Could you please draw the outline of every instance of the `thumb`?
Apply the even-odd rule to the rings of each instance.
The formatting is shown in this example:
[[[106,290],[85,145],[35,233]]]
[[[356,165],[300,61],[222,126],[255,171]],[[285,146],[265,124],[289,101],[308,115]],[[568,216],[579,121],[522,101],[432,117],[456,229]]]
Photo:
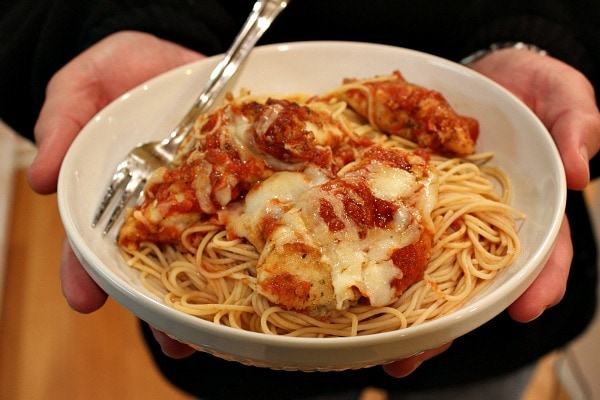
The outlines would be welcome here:
[[[46,92],[46,100],[41,110],[34,129],[34,133],[38,147],[38,152],[29,169],[29,183],[32,189],[41,194],[49,194],[56,191],[59,172],[63,159],[70,145],[84,125],[89,121],[106,102],[98,98],[98,92],[91,87],[83,89],[76,87],[73,80],[66,77],[64,73],[58,72],[49,83]],[[60,95],[61,92],[69,95]]]

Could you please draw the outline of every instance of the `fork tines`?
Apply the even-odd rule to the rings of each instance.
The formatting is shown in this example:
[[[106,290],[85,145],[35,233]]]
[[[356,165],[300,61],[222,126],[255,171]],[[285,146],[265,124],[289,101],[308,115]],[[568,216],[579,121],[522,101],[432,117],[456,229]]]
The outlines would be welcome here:
[[[107,210],[112,199],[120,192],[119,200],[113,209],[103,230],[103,234],[107,234],[113,227],[117,219],[124,209],[126,205],[130,203],[139,196],[145,183],[145,179],[135,175],[127,168],[119,168],[117,172],[113,175],[111,182],[107,189],[104,197],[93,219],[92,224],[93,227],[97,226],[100,221]]]

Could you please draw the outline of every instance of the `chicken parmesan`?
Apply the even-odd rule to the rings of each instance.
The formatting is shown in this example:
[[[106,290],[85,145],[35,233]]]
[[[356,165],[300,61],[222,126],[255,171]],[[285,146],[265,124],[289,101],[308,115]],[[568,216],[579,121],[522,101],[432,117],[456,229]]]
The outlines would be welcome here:
[[[369,120],[370,124],[391,135],[397,135],[415,142],[420,146],[436,152],[453,156],[465,156],[474,153],[476,141],[479,134],[479,124],[474,118],[458,115],[450,105],[441,93],[407,82],[398,70],[393,75],[362,80],[346,79],[344,84],[336,94],[356,111]]]
[[[282,308],[305,312],[316,317],[330,316],[346,310],[360,299],[373,306],[383,306],[395,299],[411,284],[422,277],[429,257],[433,227],[429,216],[437,199],[437,176],[424,159],[413,153],[398,149],[371,147],[360,158],[329,180],[314,167],[305,172],[278,172],[248,192],[243,207],[224,210],[220,214],[229,231],[250,241],[261,254],[257,264],[257,291]]]
[[[145,185],[143,201],[128,211],[117,240],[132,267],[138,268],[149,288],[182,311],[237,328],[270,333],[303,336],[347,336],[401,328],[443,314],[493,276],[500,266],[509,265],[520,251],[512,212],[503,193],[496,192],[495,182],[507,183],[500,172],[480,166],[474,153],[478,132],[477,121],[457,114],[440,93],[409,83],[397,72],[389,76],[362,80],[353,79],[325,94],[285,96],[254,96],[247,94],[228,99],[222,106],[198,119],[193,130],[178,150],[175,165],[157,169]],[[472,263],[475,269],[487,268],[481,257],[487,251],[499,260],[491,272],[471,272],[460,263]],[[465,190],[464,180],[476,183],[477,190]]]

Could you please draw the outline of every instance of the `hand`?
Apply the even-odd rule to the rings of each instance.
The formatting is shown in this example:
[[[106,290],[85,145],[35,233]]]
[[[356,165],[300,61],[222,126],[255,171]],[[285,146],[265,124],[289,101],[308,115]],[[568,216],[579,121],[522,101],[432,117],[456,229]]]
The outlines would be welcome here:
[[[504,86],[522,100],[542,121],[552,136],[561,155],[565,170],[568,188],[575,190],[583,190],[590,180],[589,161],[597,152],[600,146],[600,115],[595,100],[594,89],[588,80],[580,72],[556,59],[525,50],[505,49],[490,54],[473,64],[473,68]],[[538,317],[546,309],[558,303],[564,294],[573,252],[568,221],[564,218],[555,247],[548,261],[539,276],[528,289],[508,310],[512,318],[521,322],[528,322]]]
[[[570,66],[549,56],[543,56],[531,51],[512,49],[505,49],[490,54],[474,63],[472,68],[499,83],[521,99],[542,121],[554,139],[564,163],[568,188],[575,190],[583,190],[590,180],[589,161],[598,151],[600,144],[600,116],[595,100],[594,88],[584,75]]]
[[[46,98],[34,130],[39,153],[29,169],[29,183],[36,192],[46,194],[55,192],[61,163],[74,138],[89,120],[110,102],[127,91],[153,77],[176,67],[199,59],[203,56],[173,43],[162,40],[148,34],[137,32],[121,32],[112,35],[99,42],[82,53],[56,73],[49,82],[46,92]]]
[[[573,68],[553,58],[522,50],[506,49],[491,54],[481,59],[472,65],[474,69],[496,81],[524,101],[541,120],[554,138],[565,166],[568,188],[581,191],[590,182],[589,161],[597,152],[600,145],[600,115],[596,106],[593,87],[583,75]],[[548,261],[537,278],[521,297],[509,307],[508,312],[515,321],[528,322],[538,317],[548,308],[558,303],[563,297],[569,272],[573,251],[568,222],[565,216],[561,226],[555,247]],[[416,369],[421,363],[445,351],[451,345],[447,344],[439,348],[426,351],[419,355],[395,362],[384,367],[385,371],[392,376],[403,377]]]
[[[37,192],[43,194],[55,193],[60,166],[69,146],[84,125],[98,112],[110,102],[128,90],[161,73],[181,65],[200,59],[202,55],[182,47],[147,34],[136,32],[121,32],[110,36],[90,48],[75,58],[54,75],[47,87],[46,98],[35,127],[35,135],[38,148],[38,153],[29,170],[29,184]],[[85,272],[67,242],[65,241],[61,263],[61,280],[63,293],[70,306],[79,312],[88,313],[99,309],[108,297]],[[185,351],[190,352],[190,347],[182,349],[168,337],[157,335],[164,348],[175,356],[181,356]]]

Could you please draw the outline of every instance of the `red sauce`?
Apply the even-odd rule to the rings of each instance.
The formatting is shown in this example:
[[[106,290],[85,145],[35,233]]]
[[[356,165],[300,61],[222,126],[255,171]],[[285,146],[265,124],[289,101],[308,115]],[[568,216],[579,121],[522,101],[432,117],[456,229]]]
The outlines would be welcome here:
[[[181,214],[200,211],[198,203],[195,196],[195,192],[191,186],[195,176],[194,165],[184,164],[180,168],[169,170],[164,174],[162,182],[149,187],[147,193],[149,194],[148,201],[153,201],[155,198],[158,203],[163,217],[168,217],[174,214]]]
[[[430,232],[424,231],[418,241],[412,244],[394,251],[392,255],[392,260],[395,266],[399,268],[402,272],[402,278],[396,279],[392,282],[392,286],[396,288],[397,293],[401,293],[408,287],[417,281],[423,278],[424,272],[430,257],[432,236]]]
[[[385,149],[378,146],[368,149],[361,162],[364,165],[374,162],[384,163],[392,167],[402,169],[410,172],[413,166],[408,159],[408,153],[399,149]]]
[[[271,100],[267,101],[266,105],[261,105],[262,109],[257,118],[254,133],[255,143],[260,150],[286,163],[309,162],[324,168],[330,168],[332,161],[332,154],[331,149],[316,144],[314,135],[311,131],[307,130],[306,123],[311,122],[318,126],[323,126],[323,119],[330,117],[323,114],[316,113],[309,108],[286,100]]]
[[[268,214],[266,214],[259,222],[260,233],[262,241],[265,242],[272,236],[273,232],[278,226],[279,218],[274,217]],[[278,201],[277,199],[272,200],[274,203]]]
[[[343,221],[339,218],[337,216],[331,203],[321,197],[319,208],[319,215],[327,225],[330,232],[338,232],[344,229],[345,225]]]
[[[337,198],[342,201],[346,215],[360,228],[370,229],[373,228],[385,228],[393,219],[398,206],[393,203],[375,197],[362,179],[336,179],[323,184],[322,189],[331,193]],[[340,222],[336,222],[337,217],[333,211],[332,205],[322,198],[319,213],[332,232],[335,232],[340,229]]]
[[[465,116],[461,116],[466,126],[467,131],[469,132],[470,136],[474,142],[476,142],[479,136],[479,123],[477,119]]]
[[[431,160],[431,155],[430,151],[427,150],[422,148],[418,148],[413,151],[413,153],[416,155],[420,157],[427,163],[429,163]]]
[[[463,155],[472,153],[479,134],[479,123],[474,118],[458,115],[440,92],[407,82],[397,70],[394,77],[387,80],[375,80],[365,83],[374,98],[375,106],[370,110],[370,104],[364,92],[352,88],[345,93],[350,100],[351,106],[364,116],[372,118],[377,126],[383,131],[393,135],[398,135],[417,142],[421,146],[445,154]]]

